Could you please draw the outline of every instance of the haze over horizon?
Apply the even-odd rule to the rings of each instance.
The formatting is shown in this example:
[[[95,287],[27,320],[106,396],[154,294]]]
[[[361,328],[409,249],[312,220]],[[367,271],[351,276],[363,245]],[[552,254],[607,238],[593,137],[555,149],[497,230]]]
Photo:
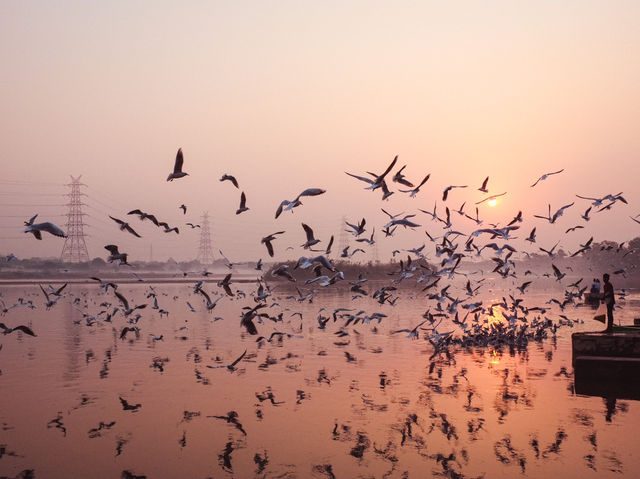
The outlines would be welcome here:
[[[389,258],[393,249],[417,247],[445,230],[417,209],[450,208],[453,228],[468,234],[478,226],[453,212],[466,200],[465,212],[474,215],[474,203],[487,196],[477,190],[487,175],[490,194],[506,193],[493,208],[480,204],[481,228],[492,222],[504,226],[521,210],[524,216],[515,245],[531,251],[522,241],[535,225],[541,246],[550,247],[557,241],[570,252],[589,238],[622,242],[640,236],[640,226],[628,217],[639,215],[638,175],[640,104],[637,87],[640,76],[640,4],[631,1],[499,2],[483,5],[470,2],[280,2],[276,5],[250,2],[182,2],[90,3],[74,1],[0,3],[0,60],[3,66],[3,112],[0,122],[4,161],[0,190],[0,253],[29,257],[59,256],[65,240],[45,234],[41,242],[22,232],[24,222],[34,214],[65,229],[69,175],[83,176],[89,256],[106,258],[105,244],[115,243],[134,260],[148,260],[152,243],[154,259],[190,260],[196,257],[200,234],[183,223],[199,223],[203,211],[211,213],[214,256],[220,248],[232,261],[268,259],[261,237],[283,229],[287,233],[274,242],[277,260],[298,258],[305,238],[300,223],[310,224],[324,249],[332,233],[338,242],[344,216],[351,223],[367,218],[367,237],[375,225],[379,259]],[[405,176],[416,185],[428,173],[431,177],[414,199],[397,190],[404,186],[388,182],[394,193],[387,202],[344,171],[363,176],[384,171],[396,154],[400,157],[391,175],[406,163]],[[130,215],[127,220],[144,237],[139,239],[119,230],[107,215],[124,219],[136,207],[180,228],[180,234],[166,233]],[[580,217],[591,204],[574,196],[600,197],[623,192],[626,200],[584,222]],[[381,230],[388,217],[379,210],[416,215],[416,231],[398,229],[394,238],[384,238]],[[324,195],[302,199],[303,205],[275,220],[276,206],[311,186],[327,190]],[[186,177],[167,183],[178,147],[184,151]],[[575,202],[554,225],[533,217]],[[248,211],[236,216],[241,191],[246,191]],[[225,173],[236,176],[241,188],[217,180]],[[441,194],[448,185],[468,185],[467,189],[453,189],[444,203]],[[538,176],[565,169],[531,188]],[[586,228],[565,234],[565,230],[578,224]]]

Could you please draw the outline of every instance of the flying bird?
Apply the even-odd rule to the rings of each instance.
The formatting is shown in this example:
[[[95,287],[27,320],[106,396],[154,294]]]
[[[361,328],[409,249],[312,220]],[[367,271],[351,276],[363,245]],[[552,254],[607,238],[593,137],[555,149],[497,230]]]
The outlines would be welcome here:
[[[111,253],[107,259],[110,263],[114,261],[120,261],[119,265],[120,264],[127,264],[127,253],[120,253],[117,245],[110,244],[103,247]]]
[[[178,207],[183,210],[183,214],[186,214],[187,210],[187,206],[183,204],[182,204]]]
[[[485,193],[488,193],[487,184],[488,184],[489,176],[487,176],[483,182],[482,185],[478,190]]]
[[[120,225],[120,230],[122,231],[126,230],[127,231],[133,235],[139,238],[141,238],[141,237],[128,223],[121,220],[117,218],[115,218],[109,215],[110,218],[114,221]]]
[[[397,161],[398,157],[397,154],[391,163],[387,168],[381,175],[377,175],[377,177],[375,173],[367,172],[375,178],[373,180],[368,178],[359,176],[346,172],[346,174],[362,181],[371,185],[365,189],[374,190],[383,186],[385,176],[389,173]]]
[[[534,184],[531,185],[531,187],[535,187],[539,182],[544,180],[548,178],[549,176],[553,175],[558,174],[564,171],[564,169],[562,169],[557,171],[544,174],[537,179]]]
[[[35,219],[38,215],[37,213],[27,221],[24,222],[24,225],[28,227],[23,230],[24,233],[32,233],[37,240],[42,240],[41,232],[43,231],[55,236],[66,238],[67,236],[59,227],[54,224],[50,222],[46,222],[34,224]]]
[[[15,331],[20,331],[28,335],[35,337],[36,335],[31,328],[27,327],[29,326],[21,325],[12,328],[7,326],[3,323],[0,323],[0,329],[2,329],[3,334],[7,335]]]
[[[489,201],[502,196],[506,194],[506,192],[503,193],[494,195],[492,195],[483,199],[482,200],[475,203],[476,205],[481,204],[487,201]]]
[[[236,188],[239,188],[239,186],[237,181],[235,177],[231,175],[223,174],[219,181],[222,182],[226,180],[230,181]]]
[[[246,205],[246,196],[244,192],[244,190],[241,194],[240,203],[239,207],[236,211],[236,215],[249,210],[249,209]]]
[[[149,214],[140,210],[141,209],[135,209],[127,213],[129,215],[137,215],[141,221],[148,219],[152,221],[157,227],[158,225],[158,221],[156,217],[152,214]]]
[[[208,366],[206,367],[212,369],[221,368],[226,368],[231,371],[233,371],[237,368],[234,367],[243,359],[247,352],[247,350],[245,350],[242,354],[231,363],[227,365],[215,366],[206,365]]]
[[[272,257],[274,256],[274,251],[272,243],[272,241],[276,239],[276,235],[283,234],[286,232],[284,231],[279,231],[262,238],[261,241],[266,246],[269,256]]]
[[[302,205],[300,198],[306,196],[315,196],[320,195],[326,192],[326,190],[318,188],[309,188],[304,190],[292,201],[287,200],[283,200],[278,207],[276,211],[275,218],[277,219],[283,211],[292,211],[296,207]]]
[[[183,154],[181,148],[179,148],[176,155],[173,172],[168,176],[167,181],[172,181],[175,179],[181,178],[188,175],[188,173],[182,171],[184,161]]]
[[[406,167],[408,165],[404,165],[394,176],[392,180],[394,182],[396,182],[404,185],[410,188],[413,188],[414,186],[412,183],[405,179],[405,177],[402,173],[402,172]]]
[[[409,193],[409,194],[411,198],[415,197],[420,190],[420,189],[426,182],[430,178],[430,174],[427,174],[418,186],[412,189],[406,190],[398,190],[404,193]]]
[[[302,226],[305,232],[307,238],[306,242],[302,245],[303,249],[309,249],[316,244],[320,242],[320,240],[319,240],[314,237],[314,233],[312,229],[307,225],[303,223],[302,222]]]
[[[446,187],[443,193],[442,201],[446,201],[448,196],[449,191],[450,191],[454,188],[465,188],[468,186],[466,185],[459,186],[453,185]]]

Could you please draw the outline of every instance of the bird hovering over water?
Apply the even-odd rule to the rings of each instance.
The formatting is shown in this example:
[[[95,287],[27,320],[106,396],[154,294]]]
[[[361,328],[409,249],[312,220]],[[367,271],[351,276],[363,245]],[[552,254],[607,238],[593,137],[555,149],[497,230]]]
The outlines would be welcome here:
[[[183,154],[181,148],[179,148],[175,160],[173,172],[167,177],[167,181],[172,181],[175,179],[181,178],[188,175],[188,173],[182,171],[184,161]]]
[[[311,227],[303,223],[302,222],[302,226],[305,232],[307,238],[306,242],[302,245],[303,249],[309,249],[316,244],[320,242],[320,240],[319,240],[314,237],[314,233]]]

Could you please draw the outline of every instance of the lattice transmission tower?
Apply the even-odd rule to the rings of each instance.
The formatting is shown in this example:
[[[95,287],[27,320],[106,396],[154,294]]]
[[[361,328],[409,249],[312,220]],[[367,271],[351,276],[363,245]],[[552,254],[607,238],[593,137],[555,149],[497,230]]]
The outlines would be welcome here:
[[[76,263],[80,262],[89,261],[89,256],[85,240],[83,217],[86,214],[82,212],[82,196],[86,195],[80,191],[80,187],[86,185],[80,182],[81,175],[77,178],[71,177],[72,182],[66,185],[70,187],[71,192],[67,194],[69,201],[66,206],[68,207],[66,230],[67,237],[64,243],[60,259],[64,262],[72,262]]]
[[[205,212],[201,217],[201,229],[198,253],[196,260],[205,265],[209,265],[213,263],[214,260],[211,243],[211,236],[209,218],[208,212]]]

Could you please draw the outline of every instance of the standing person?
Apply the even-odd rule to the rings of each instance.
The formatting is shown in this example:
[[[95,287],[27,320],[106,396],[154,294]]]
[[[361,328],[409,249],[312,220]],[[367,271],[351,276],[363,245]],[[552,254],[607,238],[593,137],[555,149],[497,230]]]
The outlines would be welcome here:
[[[607,322],[606,331],[610,333],[613,329],[613,312],[615,301],[614,294],[614,290],[612,285],[609,281],[610,275],[606,273],[603,276],[604,285],[603,286],[603,295],[602,299],[606,306],[607,310]]]

